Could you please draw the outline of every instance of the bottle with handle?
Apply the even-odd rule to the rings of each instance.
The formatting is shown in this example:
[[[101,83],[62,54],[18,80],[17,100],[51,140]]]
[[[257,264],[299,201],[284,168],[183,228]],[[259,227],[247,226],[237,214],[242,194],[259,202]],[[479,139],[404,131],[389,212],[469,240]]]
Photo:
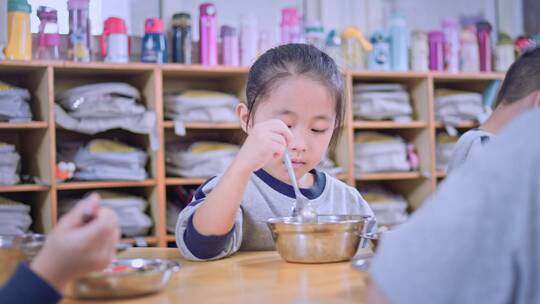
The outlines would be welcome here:
[[[129,39],[125,23],[122,18],[114,17],[110,17],[105,20],[103,32],[100,38],[101,52],[105,62],[127,63],[129,60]]]
[[[190,64],[192,63],[192,39],[191,18],[190,14],[186,13],[178,13],[173,15],[172,28],[172,61],[177,63]]]
[[[344,66],[354,69],[361,69],[365,68],[366,63],[366,59],[367,53],[372,51],[373,47],[369,41],[365,37],[361,31],[357,28],[353,26],[347,26],[341,34],[341,40],[342,58]]]
[[[7,59],[22,60],[32,60],[32,43],[30,27],[30,17],[31,7],[26,0],[8,0],[8,43],[5,52]]]
[[[217,48],[217,39],[216,10],[214,3],[202,3],[199,8],[200,12],[199,19],[199,41],[200,63],[204,65],[215,65],[218,63]]]
[[[40,20],[40,23],[38,35],[38,46],[36,50],[35,57],[36,59],[47,60],[55,60],[59,59],[59,44],[60,40],[58,31],[59,29],[57,21],[57,11],[52,8],[44,6],[40,6],[37,11],[37,15]]]

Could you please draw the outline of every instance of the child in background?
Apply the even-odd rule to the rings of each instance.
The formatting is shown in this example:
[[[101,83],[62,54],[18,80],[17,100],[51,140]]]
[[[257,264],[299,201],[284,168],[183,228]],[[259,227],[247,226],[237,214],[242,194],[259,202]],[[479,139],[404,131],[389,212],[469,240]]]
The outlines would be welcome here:
[[[449,162],[448,171],[450,172],[460,166],[473,154],[492,139],[498,132],[517,116],[533,108],[540,106],[540,47],[525,53],[515,62],[511,66],[506,75],[497,97],[496,108],[488,120],[477,129],[470,130],[463,134],[457,143],[453,154]]]
[[[237,110],[242,128],[248,135],[236,158],[224,174],[209,179],[197,190],[192,201],[179,215],[176,228],[176,239],[178,247],[184,257],[194,260],[211,260],[229,256],[239,250],[274,250],[274,242],[266,223],[269,218],[290,216],[295,197],[282,157],[284,151],[288,148],[301,191],[310,201],[319,214],[346,214],[373,215],[372,211],[357,190],[330,176],[314,169],[324,156],[329,146],[335,147],[343,121],[345,105],[343,94],[343,80],[335,63],[330,57],[313,46],[301,44],[288,44],[271,49],[262,55],[250,69],[246,89],[247,104],[238,105]]]

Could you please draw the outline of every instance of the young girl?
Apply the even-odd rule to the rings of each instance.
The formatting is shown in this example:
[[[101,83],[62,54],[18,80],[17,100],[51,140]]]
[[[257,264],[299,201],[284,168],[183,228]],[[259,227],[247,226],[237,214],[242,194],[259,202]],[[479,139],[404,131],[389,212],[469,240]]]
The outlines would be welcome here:
[[[177,245],[184,257],[194,260],[209,260],[223,258],[239,250],[274,250],[274,242],[266,223],[269,218],[289,216],[296,197],[281,156],[288,149],[301,191],[310,201],[319,214],[351,214],[374,215],[357,190],[330,176],[314,169],[324,156],[329,146],[334,146],[343,123],[344,107],[342,78],[335,63],[330,57],[313,46],[301,44],[288,44],[268,50],[254,63],[249,72],[246,91],[247,105],[241,103],[237,109],[242,128],[248,135],[236,158],[223,175],[211,178],[197,190],[191,203],[180,213],[176,228]]]

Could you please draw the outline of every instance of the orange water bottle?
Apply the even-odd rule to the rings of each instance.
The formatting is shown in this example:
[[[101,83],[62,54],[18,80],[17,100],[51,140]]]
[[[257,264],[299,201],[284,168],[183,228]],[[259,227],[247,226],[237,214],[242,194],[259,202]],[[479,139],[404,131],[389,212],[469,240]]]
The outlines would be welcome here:
[[[7,47],[5,50],[6,59],[23,60],[32,60],[32,43],[30,27],[30,17],[31,7],[26,0],[8,0],[8,42]]]

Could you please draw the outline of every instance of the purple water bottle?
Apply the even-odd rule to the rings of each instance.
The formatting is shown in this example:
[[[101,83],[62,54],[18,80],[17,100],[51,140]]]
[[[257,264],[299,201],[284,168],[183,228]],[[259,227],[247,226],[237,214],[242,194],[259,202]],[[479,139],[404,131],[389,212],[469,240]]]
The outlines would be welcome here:
[[[490,36],[492,28],[488,21],[481,21],[476,24],[479,50],[480,67],[480,71],[485,72],[492,72],[492,59],[491,40]]]
[[[444,36],[443,32],[439,31],[428,32],[429,50],[429,66],[430,70],[435,71],[444,71]]]
[[[221,54],[221,59],[222,57],[221,64],[229,66],[239,66],[239,41],[236,29],[227,25],[221,26],[221,33],[220,31],[222,49]]]
[[[216,34],[217,36],[216,13],[216,9],[214,4],[210,3],[204,3],[199,6],[200,11],[199,20],[199,42],[200,60],[201,64],[206,65],[215,65],[218,63]]]

